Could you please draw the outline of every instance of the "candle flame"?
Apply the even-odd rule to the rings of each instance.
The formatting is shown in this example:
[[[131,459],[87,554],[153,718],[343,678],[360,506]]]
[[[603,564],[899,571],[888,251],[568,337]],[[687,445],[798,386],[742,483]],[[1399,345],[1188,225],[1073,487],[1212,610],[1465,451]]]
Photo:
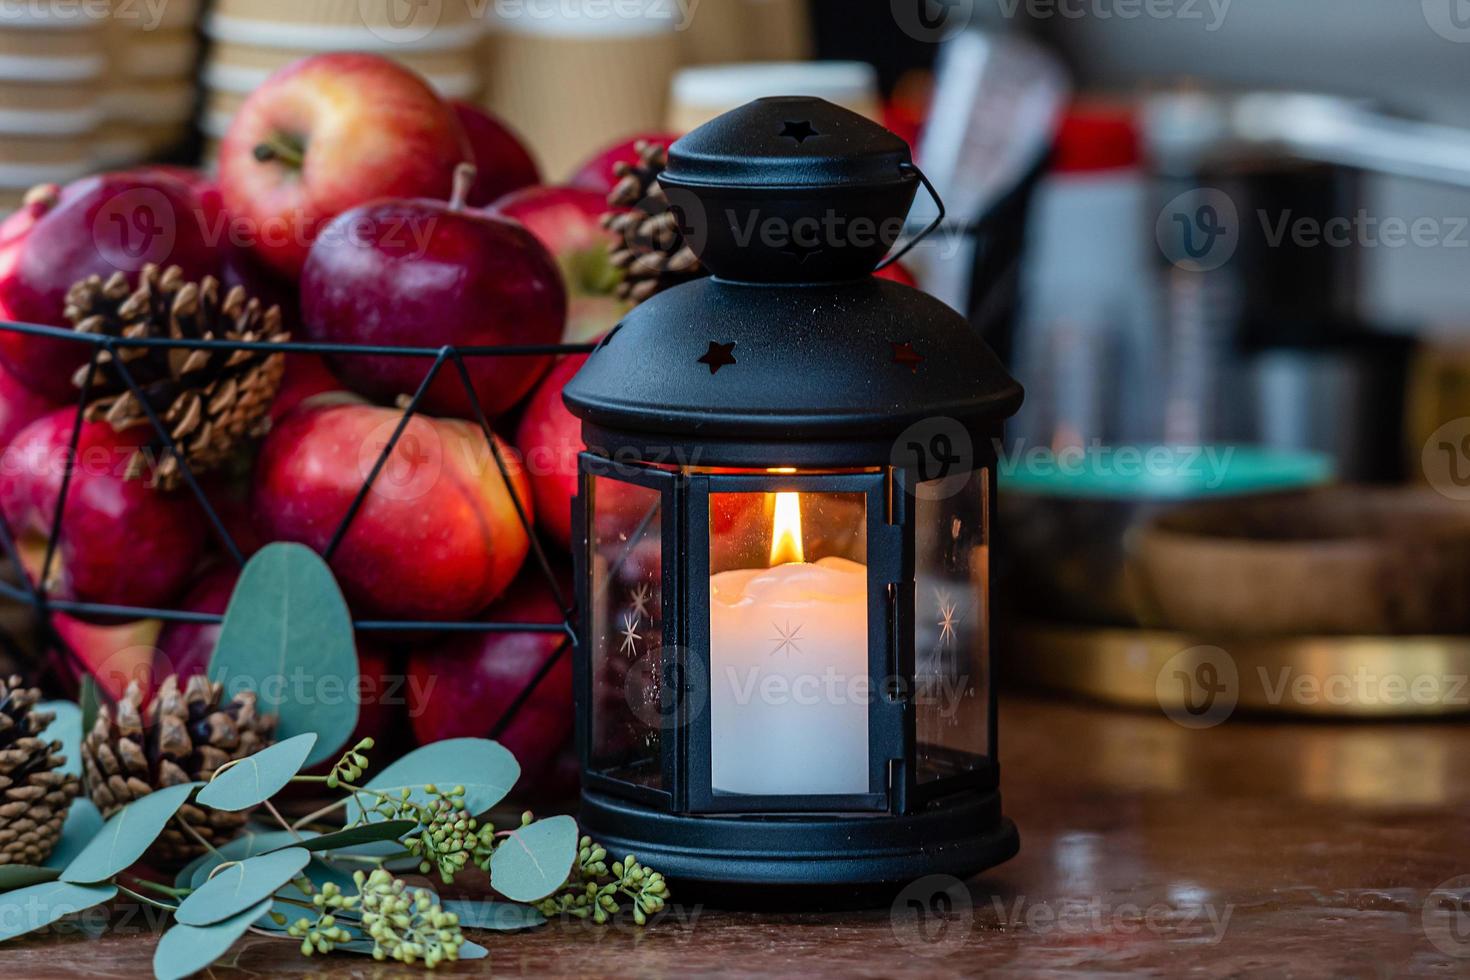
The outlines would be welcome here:
[[[769,563],[772,567],[788,563],[799,563],[804,561],[799,493],[795,492],[776,492],[773,532]]]

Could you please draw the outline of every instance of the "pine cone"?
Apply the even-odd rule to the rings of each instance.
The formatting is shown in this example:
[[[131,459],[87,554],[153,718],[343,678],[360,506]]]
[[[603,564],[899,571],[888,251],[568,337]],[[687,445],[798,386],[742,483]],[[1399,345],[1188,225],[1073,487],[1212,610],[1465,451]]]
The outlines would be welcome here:
[[[169,675],[163,682],[145,712],[142,691],[134,681],[114,710],[101,706],[92,731],[83,740],[81,751],[85,784],[92,800],[106,817],[153,790],[196,780],[206,781],[226,762],[251,755],[272,744],[277,717],[257,715],[254,692],[241,692],[229,704],[221,705],[222,685],[198,676],[190,677],[181,695],[177,676]],[[206,852],[199,837],[216,847],[237,835],[248,820],[249,811],[225,812],[202,808],[189,803],[178,814],[199,835],[189,834],[171,822],[145,858],[160,866],[177,867]]]
[[[619,242],[610,255],[611,264],[623,271],[624,277],[618,288],[618,296],[636,304],[661,291],[705,275],[697,257],[685,242],[666,195],[657,178],[667,165],[667,150],[661,145],[640,140],[635,146],[641,161],[637,164],[617,163],[614,168],[619,180],[607,197],[610,207],[625,209],[605,214],[601,223],[618,237]]]
[[[41,697],[39,689],[23,688],[20,676],[0,681],[0,865],[13,864],[40,865],[50,855],[59,838],[71,802],[81,789],[77,776],[59,771],[64,759],[59,741],[46,741],[38,736],[54,718],[53,714],[31,710]]]
[[[263,434],[270,404],[278,392],[284,368],[283,353],[176,347],[118,347],[116,357],[124,363],[142,395],[179,447],[192,471],[200,473],[224,464],[245,439]],[[120,272],[105,281],[96,275],[75,284],[67,294],[65,315],[79,332],[131,339],[151,337],[280,343],[290,339],[282,330],[280,307],[266,309],[237,286],[221,297],[221,283],[209,276],[198,284],[184,282],[181,268],[145,266],[135,289]],[[105,350],[101,355],[87,395],[87,420],[105,419],[117,430],[150,425],[148,415]],[[165,452],[162,438],[134,453],[127,472],[130,479],[144,474],[153,458],[159,459],[154,477],[163,489],[174,489],[183,478],[178,458]],[[79,389],[87,384],[88,366],[81,367],[72,380]]]

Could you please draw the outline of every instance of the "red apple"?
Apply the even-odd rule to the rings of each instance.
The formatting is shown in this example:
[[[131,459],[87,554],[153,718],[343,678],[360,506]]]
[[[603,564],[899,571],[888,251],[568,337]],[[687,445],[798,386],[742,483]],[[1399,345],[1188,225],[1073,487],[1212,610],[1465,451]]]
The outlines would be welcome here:
[[[330,561],[345,594],[361,616],[454,621],[474,615],[499,596],[514,577],[529,548],[529,537],[521,523],[511,493],[479,428],[469,422],[415,415],[398,442]],[[256,468],[253,504],[258,526],[269,539],[301,542],[323,553],[402,417],[396,410],[328,398],[309,401],[279,421],[263,444]],[[495,444],[529,519],[533,515],[528,482],[514,454],[497,439]]]
[[[19,431],[36,419],[58,407],[57,402],[38,394],[19,382],[10,372],[0,368],[0,449],[9,445]]]
[[[448,196],[455,166],[471,157],[470,145],[453,111],[418,74],[382,56],[356,53],[333,53],[309,57],[280,70],[253,92],[237,112],[221,144],[218,165],[225,207],[241,231],[249,235],[251,248],[270,266],[293,279],[299,275],[311,244],[332,218],[367,201],[385,197]]]
[[[156,645],[162,622],[152,618],[111,625],[94,624],[54,611],[51,617],[52,627],[70,654],[56,661],[69,680],[79,682],[83,673],[90,675],[107,698],[116,701],[124,695],[130,683],[137,682],[147,698],[165,675],[159,673]]]
[[[566,296],[553,258],[531,233],[513,221],[462,206],[473,175],[473,167],[461,167],[452,201],[388,200],[352,209],[335,219],[308,258],[302,281],[304,331],[310,339],[327,342],[420,347],[554,344],[560,338],[566,319]],[[550,356],[466,356],[465,362],[480,406],[491,419],[524,397],[550,363]],[[345,385],[373,399],[387,400],[416,391],[430,365],[428,359],[400,356],[333,355],[328,361]],[[426,394],[421,408],[433,414],[473,417],[474,405],[453,365],[446,365]]]
[[[568,318],[561,339],[565,343],[584,343],[607,332],[627,314],[631,305],[614,294],[623,274],[608,261],[615,237],[601,225],[602,215],[610,210],[603,195],[577,188],[538,186],[518,190],[496,201],[490,210],[523,224],[556,257],[567,293]]]
[[[124,472],[134,449],[149,442],[152,430],[144,426],[117,433],[104,421],[82,426],[48,590],[54,598],[94,603],[151,607],[165,606],[185,587],[203,551],[207,534],[197,503],[184,494],[159,490],[144,478],[125,479]],[[64,408],[40,418],[21,431],[0,459],[0,508],[23,550],[22,556],[33,579],[38,575],[63,479],[75,412]]]
[[[269,415],[273,422],[284,416],[305,400],[324,393],[343,390],[343,386],[321,357],[313,354],[292,353],[287,355],[281,386],[271,405]]]
[[[548,538],[566,550],[571,546],[571,504],[577,490],[577,457],[584,447],[581,435],[581,422],[563,405],[561,391],[586,360],[585,354],[563,357],[541,382],[528,402],[515,435],[515,443],[529,477],[538,525]]]
[[[635,164],[640,160],[636,145],[642,142],[656,143],[666,148],[678,139],[678,134],[662,132],[642,134],[604,149],[593,156],[577,168],[569,182],[572,186],[588,190],[606,197],[619,180],[615,166],[620,163]]]
[[[158,638],[158,667],[162,674],[175,673],[182,680],[206,673],[221,628],[219,624],[172,621],[165,624]],[[221,564],[215,566],[200,579],[177,607],[181,611],[215,614],[224,614],[239,575],[239,568],[232,564]]]
[[[477,174],[474,184],[466,198],[466,204],[475,207],[484,207],[506,193],[541,182],[536,163],[523,143],[504,121],[483,109],[463,101],[450,102],[469,141]]]
[[[523,771],[522,786],[535,784],[552,769],[573,728],[572,685],[572,653],[566,633],[458,633],[438,645],[413,655],[409,669],[410,719],[420,745],[456,737],[495,737],[515,755]],[[563,616],[539,567],[530,567],[483,617],[488,622],[561,624]],[[529,693],[517,708],[516,703],[529,686]]]
[[[65,295],[73,284],[94,274],[104,279],[119,271],[131,277],[148,264],[179,265],[188,279],[197,280],[220,271],[220,253],[209,240],[203,207],[191,187],[176,178],[160,172],[107,174],[85,178],[60,189],[51,187],[32,195],[29,203],[0,225],[0,319],[52,326],[70,327],[64,316]],[[0,360],[19,380],[36,391],[57,401],[75,397],[71,376],[92,354],[92,345],[4,330],[0,335]]]

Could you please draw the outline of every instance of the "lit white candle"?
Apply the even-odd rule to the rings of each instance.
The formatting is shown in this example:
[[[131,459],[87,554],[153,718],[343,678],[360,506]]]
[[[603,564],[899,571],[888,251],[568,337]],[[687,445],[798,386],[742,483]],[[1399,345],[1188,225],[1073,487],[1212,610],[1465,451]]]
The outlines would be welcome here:
[[[810,564],[801,560],[798,495],[778,493],[771,568],[729,570],[711,576],[711,672],[712,786],[716,792],[764,795],[867,793],[869,789],[867,568],[863,564],[831,556]]]

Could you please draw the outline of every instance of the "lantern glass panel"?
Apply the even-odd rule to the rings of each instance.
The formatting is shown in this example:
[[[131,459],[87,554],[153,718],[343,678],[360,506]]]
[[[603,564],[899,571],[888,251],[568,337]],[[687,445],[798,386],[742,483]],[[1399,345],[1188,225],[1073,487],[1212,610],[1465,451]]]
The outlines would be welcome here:
[[[710,660],[711,786],[714,793],[768,796],[861,794],[869,792],[869,656],[866,494],[849,492],[722,492],[710,494]]]
[[[982,469],[919,484],[915,496],[915,690],[918,782],[924,783],[969,772],[984,762],[990,751],[989,628],[989,472]]]
[[[589,588],[591,696],[591,770],[638,785],[661,788],[660,733],[660,652],[662,648],[662,496],[659,490],[596,475],[590,477],[591,507]]]

